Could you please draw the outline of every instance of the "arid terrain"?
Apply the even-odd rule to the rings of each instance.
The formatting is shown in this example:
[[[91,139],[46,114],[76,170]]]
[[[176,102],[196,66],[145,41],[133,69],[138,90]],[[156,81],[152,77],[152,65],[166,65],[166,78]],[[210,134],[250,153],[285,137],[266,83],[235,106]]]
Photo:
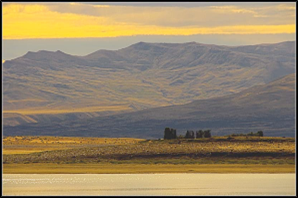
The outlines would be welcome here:
[[[4,135],[18,136],[27,135],[51,136],[110,137],[116,138],[123,137],[130,137],[150,139],[156,139],[161,137],[161,132],[166,126],[176,128],[180,133],[189,129],[209,128],[217,136],[226,135],[232,133],[244,133],[261,130],[265,131],[265,136],[288,137],[295,137],[295,74],[290,74],[279,79],[263,85],[256,86],[240,92],[226,96],[213,98],[205,100],[197,100],[187,104],[153,108],[140,111],[119,114],[107,116],[91,117],[95,115],[80,114],[80,119],[77,119],[75,114],[68,114],[67,120],[62,114],[59,119],[54,115],[50,118],[46,116],[44,118],[47,122],[39,122],[15,126],[4,126]],[[4,120],[14,123],[15,117],[8,117]],[[37,117],[28,116],[21,118],[26,120],[35,119]]]
[[[213,109],[212,102],[215,98],[238,93],[254,86],[263,85],[295,72],[295,41],[289,41],[280,43],[243,46],[228,46],[205,44],[193,42],[183,43],[153,43],[139,42],[119,50],[99,50],[85,56],[78,56],[65,53],[59,50],[55,51],[42,50],[35,52],[30,51],[23,56],[10,60],[6,60],[3,64],[3,118],[5,135],[80,136],[91,137],[118,137],[159,138],[154,134],[147,134],[157,129],[148,129],[145,133],[135,132],[127,121],[120,128],[124,134],[120,136],[114,136],[108,132],[116,124],[112,122],[111,126],[102,126],[102,116],[109,116],[127,113],[150,109],[176,105],[179,111],[179,105],[185,105],[198,100],[202,101],[212,99],[207,109]],[[270,136],[280,136],[284,135],[293,137],[292,122],[287,121],[280,122],[285,126],[278,127],[280,123],[275,126],[269,125],[267,132],[271,132]],[[233,117],[238,110],[234,106],[228,105],[224,111],[210,113],[218,115],[225,112],[224,117]],[[279,104],[272,106],[277,107],[285,103],[290,109],[294,105],[290,102],[283,103],[280,93],[276,93],[269,100]],[[246,123],[242,123],[234,128],[229,126],[223,131],[218,131],[218,135],[225,135],[226,131],[244,128],[251,130]],[[264,128],[263,122],[276,123],[280,118],[273,120],[263,116],[256,118]],[[273,116],[270,105],[269,110],[257,106],[258,110]],[[207,119],[212,123],[221,122],[223,117]],[[193,123],[188,123],[183,120],[183,129],[192,127]],[[260,113],[250,114],[244,117],[244,121],[254,117]],[[268,98],[261,98],[261,100],[252,100],[258,103],[267,103]],[[196,117],[205,115],[203,114],[190,114]],[[132,123],[133,129],[139,123]],[[217,124],[222,129],[226,127],[221,124]],[[199,125],[211,125],[207,123],[199,123]],[[294,100],[294,92],[291,97],[286,97]],[[239,97],[234,99],[241,103]],[[148,120],[148,114],[143,120]],[[140,123],[142,129],[145,123]],[[291,116],[290,112],[285,116]],[[75,127],[71,124],[75,121]],[[117,127],[111,130],[117,131]],[[290,88],[287,92],[292,93]],[[158,127],[158,123],[153,124]]]
[[[45,137],[30,136],[26,137],[5,137],[3,140],[3,169],[4,173],[132,173],[165,172],[186,172],[190,170],[196,172],[295,172],[295,138],[262,137],[233,137],[232,139],[227,137],[218,137],[198,139],[152,140],[125,138],[91,138],[69,137]]]

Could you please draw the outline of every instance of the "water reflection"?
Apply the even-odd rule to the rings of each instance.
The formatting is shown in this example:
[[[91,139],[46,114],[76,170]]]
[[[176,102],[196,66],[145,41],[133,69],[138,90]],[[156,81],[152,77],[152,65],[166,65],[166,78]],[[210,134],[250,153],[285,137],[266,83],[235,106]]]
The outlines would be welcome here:
[[[295,195],[296,190],[295,183],[295,174],[4,174],[2,182],[3,188],[3,195],[92,195]]]

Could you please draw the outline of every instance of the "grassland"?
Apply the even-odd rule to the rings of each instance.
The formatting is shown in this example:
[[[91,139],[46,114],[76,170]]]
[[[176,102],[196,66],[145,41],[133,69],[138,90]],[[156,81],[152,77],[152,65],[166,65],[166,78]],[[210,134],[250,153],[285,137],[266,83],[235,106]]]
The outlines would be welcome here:
[[[26,137],[5,137],[3,140],[3,169],[4,173],[149,173],[172,172],[206,172],[229,173],[233,172],[246,173],[258,173],[262,172],[271,173],[280,173],[295,172],[295,138],[253,137],[236,137],[232,139],[225,137],[219,137],[191,140],[182,139],[170,140],[150,140],[126,138],[92,138],[70,137],[40,137],[28,136]]]
[[[124,138],[95,138],[89,137],[91,138],[85,137],[65,137],[43,136],[10,136],[3,138],[3,155],[14,154],[24,154],[44,152],[44,151],[61,150],[78,148],[93,147],[107,145],[122,145],[136,143],[140,141],[144,141],[144,139]]]
[[[166,164],[97,164],[86,164],[84,163],[68,164],[42,163],[35,164],[5,164],[3,170],[4,174],[72,174],[122,174],[145,173],[295,173],[295,167],[292,165],[277,165],[269,164],[271,165],[233,164]]]

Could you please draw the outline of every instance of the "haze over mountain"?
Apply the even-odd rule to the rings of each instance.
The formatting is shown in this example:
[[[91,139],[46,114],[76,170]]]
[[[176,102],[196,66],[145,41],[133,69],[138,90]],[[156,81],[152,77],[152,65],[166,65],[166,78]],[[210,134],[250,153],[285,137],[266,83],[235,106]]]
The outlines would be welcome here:
[[[44,124],[36,123],[13,127],[4,127],[4,135],[51,135],[74,136],[124,137],[155,138],[162,138],[164,127],[172,127],[177,129],[178,133],[182,134],[189,129],[197,130],[202,129],[211,129],[212,134],[221,135],[235,133],[247,133],[251,131],[263,130],[266,136],[289,136],[293,137],[295,134],[295,74],[291,74],[265,85],[258,85],[238,93],[225,96],[202,100],[197,100],[184,105],[177,105],[148,109],[135,112],[121,114],[110,116],[91,118],[83,120],[77,120]]]
[[[48,124],[73,120],[79,121],[95,117],[111,115],[164,106],[185,104],[200,99],[207,99],[239,92],[255,85],[260,85],[270,82],[283,76],[295,72],[295,42],[290,41],[274,44],[266,44],[232,47],[202,44],[193,42],[181,44],[165,43],[147,43],[141,42],[122,49],[113,51],[107,50],[100,50],[85,56],[74,56],[58,51],[54,52],[48,51],[29,52],[23,56],[3,63],[3,93],[4,125],[17,126],[27,125],[29,123]]]
[[[6,61],[3,65],[4,111],[13,111],[24,112],[52,110],[58,110],[70,112],[85,108],[92,107],[93,111],[101,111],[103,107],[109,107],[130,110],[138,110],[146,108],[176,104],[183,104],[198,99],[204,99],[238,92],[254,85],[266,83],[295,71],[295,42],[286,42],[273,44],[233,47],[210,45],[195,43],[176,44],[156,43],[145,43],[141,42],[126,48],[114,51],[100,50],[86,56],[72,56],[59,51],[54,52],[46,51],[30,52],[19,58],[10,61]]]

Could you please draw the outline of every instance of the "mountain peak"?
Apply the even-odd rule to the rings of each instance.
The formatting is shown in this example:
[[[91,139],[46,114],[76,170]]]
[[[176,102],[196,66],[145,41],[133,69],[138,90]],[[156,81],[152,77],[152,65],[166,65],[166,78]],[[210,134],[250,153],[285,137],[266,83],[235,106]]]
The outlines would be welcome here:
[[[40,50],[36,52],[30,51],[28,51],[22,58],[32,59],[34,60],[38,60],[43,59],[41,60],[52,59],[61,59],[66,57],[70,57],[72,55],[69,55],[59,50],[55,51]]]
[[[130,47],[134,47],[141,48],[147,46],[152,45],[155,43],[151,43],[143,42],[142,41],[131,45]]]
[[[58,50],[56,51],[55,52],[55,53],[60,54],[67,54],[59,50]]]

